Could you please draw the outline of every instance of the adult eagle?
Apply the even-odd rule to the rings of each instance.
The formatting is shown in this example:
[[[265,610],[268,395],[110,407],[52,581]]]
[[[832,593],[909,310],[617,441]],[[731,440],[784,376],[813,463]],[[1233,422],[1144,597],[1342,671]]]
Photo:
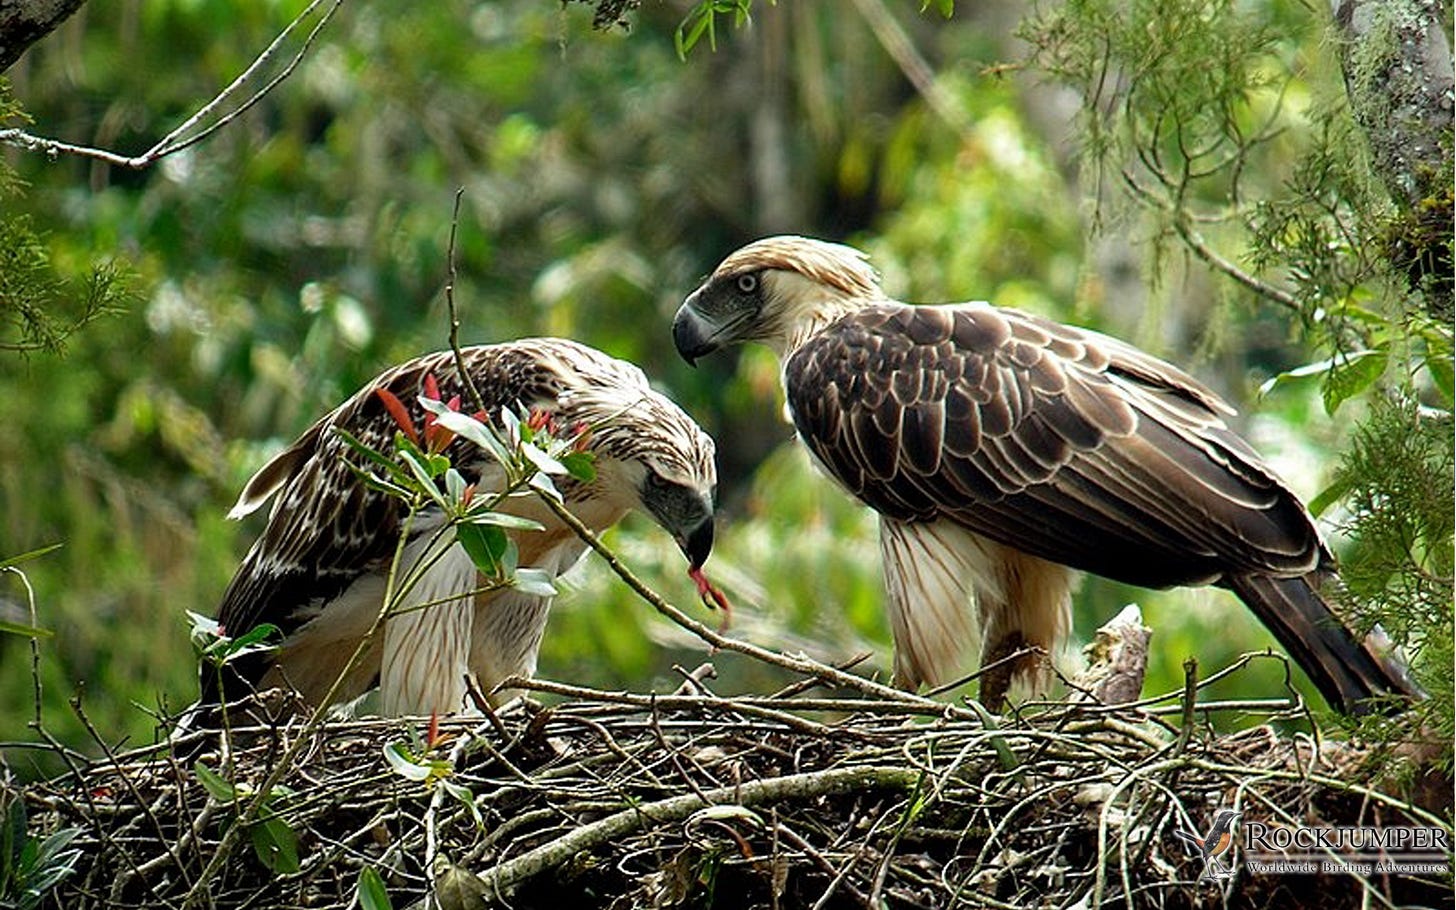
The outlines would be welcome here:
[[[228,665],[223,694],[232,698],[251,687],[292,686],[310,703],[320,703],[381,611],[389,571],[404,533],[400,574],[415,565],[427,566],[336,694],[335,702],[353,700],[378,682],[382,714],[456,713],[465,707],[468,673],[486,693],[509,675],[532,675],[552,598],[508,588],[482,593],[475,564],[451,533],[432,540],[445,518],[437,507],[423,512],[405,527],[406,505],[364,483],[349,465],[361,461],[335,430],[343,429],[376,451],[388,451],[400,423],[387,405],[402,402],[416,424],[425,420],[418,398],[427,388],[443,399],[466,397],[452,351],[424,355],[381,374],[323,418],[249,480],[230,516],[243,517],[278,493],[266,527],[227,588],[217,618],[227,634],[240,634],[262,622],[274,623],[285,633],[281,647],[269,655],[251,655]],[[568,509],[594,532],[608,528],[633,509],[643,510],[672,535],[696,572],[709,555],[713,543],[714,447],[711,439],[676,405],[650,388],[641,369],[569,340],[541,338],[463,349],[463,361],[490,417],[526,409],[562,428],[584,427],[595,470],[594,480],[554,479]],[[530,491],[507,498],[496,510],[536,522],[545,530],[512,529],[519,564],[559,576],[583,556],[586,544]],[[455,468],[484,494],[503,487],[503,472],[493,456],[458,437],[445,450]],[[206,664],[201,670],[202,704],[218,703],[217,673]]]
[[[1408,690],[1403,680],[1339,621],[1317,591],[1334,564],[1309,513],[1255,452],[1223,423],[1234,410],[1185,372],[1115,339],[982,302],[920,307],[888,299],[863,253],[842,245],[787,235],[759,240],[731,254],[681,306],[672,325],[675,345],[689,362],[728,344],[758,340],[779,353],[788,407],[799,434],[824,470],[878,514],[898,684],[911,688],[951,679],[963,648],[980,643],[983,667],[1033,646],[1053,655],[1070,631],[1070,593],[1075,569],[1146,587],[1214,584],[1232,590],[1260,617],[1333,705],[1348,712],[1372,695]],[[998,705],[1013,679],[1041,689],[1049,682],[1044,661],[1025,653],[983,677],[982,699]]]

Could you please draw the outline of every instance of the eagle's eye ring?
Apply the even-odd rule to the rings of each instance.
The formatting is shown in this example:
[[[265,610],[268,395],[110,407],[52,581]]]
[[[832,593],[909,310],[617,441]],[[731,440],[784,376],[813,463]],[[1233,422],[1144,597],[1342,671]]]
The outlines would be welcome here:
[[[757,275],[752,273],[745,273],[737,277],[736,282],[736,286],[741,293],[750,294],[756,291],[758,287],[759,280]]]

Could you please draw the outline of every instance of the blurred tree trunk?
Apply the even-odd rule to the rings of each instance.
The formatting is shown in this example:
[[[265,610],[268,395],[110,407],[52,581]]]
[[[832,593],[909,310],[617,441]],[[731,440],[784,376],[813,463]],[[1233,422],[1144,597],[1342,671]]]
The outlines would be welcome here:
[[[803,211],[793,187],[791,153],[789,146],[788,80],[786,57],[789,37],[787,33],[787,15],[764,16],[760,22],[761,36],[755,43],[755,73],[759,83],[756,100],[749,116],[749,134],[754,196],[753,227],[760,236],[794,231],[802,221]]]
[[[1333,16],[1342,37],[1341,63],[1352,112],[1365,135],[1377,174],[1404,216],[1393,228],[1393,254],[1404,262],[1412,284],[1427,295],[1428,313],[1448,319],[1452,311],[1451,259],[1453,68],[1447,18],[1440,0],[1333,0]]]
[[[1334,17],[1344,39],[1341,56],[1343,72],[1354,115],[1367,136],[1379,174],[1394,198],[1410,207],[1450,182],[1453,73],[1451,49],[1437,0],[1334,0]]]
[[[5,71],[34,43],[47,35],[73,14],[86,0],[0,0],[0,72]]]

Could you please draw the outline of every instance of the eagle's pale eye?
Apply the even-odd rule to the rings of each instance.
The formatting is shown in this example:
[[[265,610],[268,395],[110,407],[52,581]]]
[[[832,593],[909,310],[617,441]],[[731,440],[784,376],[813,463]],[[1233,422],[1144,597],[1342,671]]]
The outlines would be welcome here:
[[[737,277],[736,282],[738,290],[745,294],[750,294],[756,291],[758,286],[759,280],[757,275],[752,273],[745,273]]]

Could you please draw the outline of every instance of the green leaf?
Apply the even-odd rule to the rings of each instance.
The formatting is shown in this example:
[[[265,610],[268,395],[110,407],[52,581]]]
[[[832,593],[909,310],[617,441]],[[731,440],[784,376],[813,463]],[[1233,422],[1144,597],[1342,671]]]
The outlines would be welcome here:
[[[543,473],[553,475],[564,475],[569,472],[562,463],[538,447],[530,443],[523,442],[521,446],[522,453],[528,461]]]
[[[568,453],[559,459],[569,475],[580,482],[590,483],[595,480],[596,474],[594,453],[586,451]]]
[[[439,402],[424,406],[435,415],[435,423],[491,453],[491,458],[502,464],[512,464],[511,453],[495,432],[468,414],[462,414],[458,411],[451,411]]]
[[[475,875],[442,857],[436,866],[435,873],[436,899],[441,910],[472,910],[490,905],[491,896],[485,884]]]
[[[424,782],[431,776],[432,770],[427,764],[420,763],[412,756],[406,753],[401,743],[390,743],[384,747],[383,754],[392,771],[399,776],[414,782]]]
[[[1434,384],[1441,393],[1448,404],[1456,403],[1456,373],[1451,360],[1443,358],[1429,357],[1425,360],[1425,366],[1430,373]]]
[[[365,866],[360,869],[356,891],[357,902],[361,910],[394,910],[381,876],[373,866]]]
[[[421,454],[405,450],[399,453],[401,459],[409,469],[418,485],[418,490],[425,493],[442,508],[448,508],[448,502],[435,484],[434,480],[438,473],[434,471],[427,457]]]
[[[367,471],[355,465],[348,464],[347,467],[354,473],[356,477],[370,489],[406,500],[410,500],[416,494],[406,486],[387,480],[372,472]],[[410,480],[408,474],[396,466],[396,471],[404,484],[408,484]]]
[[[692,50],[711,26],[715,13],[711,2],[703,2],[688,13],[675,32],[674,41],[680,60],[685,61],[688,53]]]
[[[267,639],[275,636],[281,640],[281,631],[276,625],[269,623],[261,623],[240,636],[234,637],[223,635],[205,645],[202,650],[203,657],[216,664],[225,664],[241,656],[272,651],[278,647],[278,643],[266,643]]]
[[[458,504],[462,499],[467,485],[463,475],[450,466],[445,472],[445,483],[447,496],[452,504]]]
[[[559,502],[563,502],[562,496],[549,476],[545,473],[537,472],[528,480],[528,485],[539,492]]]
[[[220,802],[227,803],[235,802],[237,795],[237,790],[233,785],[200,761],[194,763],[194,772],[201,784],[211,797]]]
[[[517,590],[527,594],[544,597],[554,597],[557,593],[551,574],[540,569],[528,568],[517,569],[514,576],[513,585]]]
[[[1030,788],[1030,783],[1018,757],[1004,736],[1000,734],[999,724],[994,716],[979,702],[973,699],[967,699],[967,702],[979,716],[983,726],[989,733],[988,741],[992,744],[1002,768],[1007,771],[1025,787]]]
[[[448,794],[461,802],[471,815],[475,824],[478,829],[483,829],[485,823],[472,791],[467,787],[448,780],[442,780],[440,784]]]
[[[367,460],[382,468],[396,481],[403,481],[406,477],[400,466],[383,454],[369,447],[348,431],[336,425],[332,430],[347,446]],[[359,467],[350,465],[359,473],[363,473]]]
[[[66,849],[73,840],[82,833],[82,829],[73,827],[57,830],[46,838],[40,845],[35,858],[35,868],[40,869],[68,863],[64,855]],[[79,857],[79,850],[71,851]],[[74,856],[68,861],[74,863]]]
[[[1317,494],[1307,505],[1309,512],[1316,517],[1320,516],[1329,506],[1343,498],[1354,488],[1355,482],[1352,476],[1342,474],[1338,477],[1328,486]]]
[[[1357,352],[1335,361],[1322,388],[1325,411],[1332,416],[1343,402],[1369,388],[1384,374],[1388,361],[1388,352],[1382,349]]]
[[[509,540],[504,530],[496,525],[472,523],[459,523],[455,528],[456,539],[471,558],[476,567],[486,574],[495,577],[499,577],[503,560],[508,546]]]
[[[1309,380],[1325,376],[1333,366],[1334,360],[1326,359],[1282,372],[1261,384],[1258,390],[1259,396],[1267,396],[1279,386],[1303,380]]]
[[[268,639],[276,637],[281,640],[282,636],[280,628],[272,623],[260,623],[247,631],[243,635],[231,638],[226,651],[228,657],[265,650],[272,650],[276,646],[261,644]]]
[[[0,560],[0,571],[19,564],[39,557],[59,549],[64,544],[60,543],[54,543],[30,550],[23,553]]]
[[[396,431],[394,438],[394,449],[397,454],[410,454],[420,458],[424,458],[425,454],[416,442],[407,435],[401,431]]]
[[[505,513],[486,510],[469,514],[461,520],[464,523],[488,525],[517,530],[536,531],[544,530],[544,525],[533,520]]]
[[[14,799],[8,806],[6,816],[0,829],[0,873],[8,874],[17,867],[24,843],[28,840],[26,810],[22,799]],[[4,883],[4,876],[0,876],[0,884]],[[7,894],[6,890],[0,889],[0,894]]]
[[[297,834],[290,825],[266,806],[260,814],[260,818],[250,826],[249,833],[256,854],[265,867],[277,874],[290,874],[299,871],[298,842]]]
[[[0,619],[0,633],[10,634],[35,639],[44,639],[53,637],[54,632],[48,629],[31,626]]]

